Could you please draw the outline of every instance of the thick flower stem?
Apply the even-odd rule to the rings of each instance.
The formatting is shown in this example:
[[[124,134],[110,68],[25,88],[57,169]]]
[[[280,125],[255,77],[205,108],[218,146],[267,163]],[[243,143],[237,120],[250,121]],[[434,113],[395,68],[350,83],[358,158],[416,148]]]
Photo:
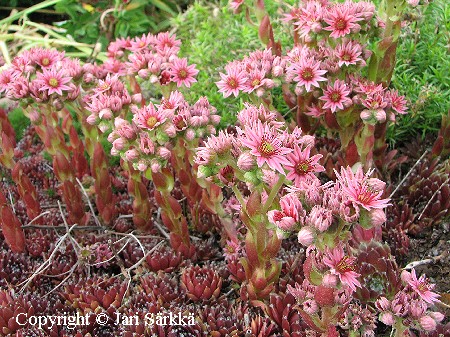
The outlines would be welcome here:
[[[127,185],[128,191],[133,198],[133,222],[136,227],[139,231],[144,233],[147,232],[153,228],[151,206],[147,189],[145,185],[142,180],[140,172],[136,170],[127,162],[121,161],[122,166],[123,165],[124,169],[128,171],[129,176]]]
[[[155,199],[161,209],[161,218],[164,224],[170,230],[170,242],[173,249],[188,258],[192,257],[195,253],[195,247],[191,244],[189,234],[187,221],[182,212],[181,204],[171,195],[174,185],[174,179],[171,171],[167,168],[163,168],[161,172],[154,172],[151,174],[155,187]]]
[[[241,211],[241,218],[247,229],[245,244],[246,255],[241,261],[243,265],[248,284],[247,289],[251,300],[260,300],[268,297],[278,279],[281,268],[281,263],[275,259],[280,247],[281,243],[274,231],[267,228],[268,221],[267,216],[267,212],[263,212],[263,208],[261,204],[261,195],[259,191],[254,191]]]

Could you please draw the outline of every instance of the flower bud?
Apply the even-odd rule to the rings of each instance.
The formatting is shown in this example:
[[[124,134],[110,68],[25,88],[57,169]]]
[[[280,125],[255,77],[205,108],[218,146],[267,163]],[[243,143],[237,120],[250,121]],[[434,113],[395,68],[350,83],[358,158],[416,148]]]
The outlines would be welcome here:
[[[304,301],[303,304],[303,309],[307,314],[312,315],[318,312],[319,307],[318,306],[316,301],[311,299]]]
[[[102,119],[106,119],[108,120],[112,118],[113,117],[113,113],[112,113],[111,109],[107,108],[103,109],[99,112],[99,118]]]
[[[385,311],[389,310],[391,302],[386,298],[384,297],[380,297],[375,303],[376,308],[381,311]]]
[[[363,121],[367,121],[371,120],[372,116],[372,112],[369,110],[366,109],[364,110],[360,113],[360,117]]]
[[[299,231],[298,235],[298,239],[299,243],[305,246],[309,246],[313,243],[314,239],[314,236],[312,230],[308,227],[304,227]]]
[[[148,69],[142,69],[138,71],[138,76],[143,79],[147,79],[149,77],[149,73]]]
[[[142,101],[142,94],[140,93],[138,93],[131,96],[131,98],[133,103],[136,104],[140,104]]]
[[[381,226],[386,220],[386,216],[384,210],[380,209],[372,209],[369,214],[370,214],[370,218],[372,226]]]
[[[118,139],[114,140],[112,144],[114,149],[119,150],[117,151],[123,150],[125,143],[124,139],[122,138],[116,138]]]
[[[193,140],[195,137],[195,131],[192,129],[187,129],[185,135],[186,139],[189,141]]]
[[[379,316],[379,320],[384,324],[390,326],[392,326],[395,322],[395,320],[393,314],[390,312],[382,312]]]
[[[150,165],[152,172],[156,173],[161,171],[161,166],[159,162],[155,160],[152,160],[151,163],[151,167]]]
[[[238,168],[244,171],[248,171],[253,169],[254,168],[255,162],[253,156],[248,152],[243,152],[239,157],[237,163]]]
[[[436,322],[432,317],[425,315],[427,316],[422,316],[419,320],[420,326],[426,331],[434,331],[436,328]]]
[[[384,110],[380,109],[376,111],[375,117],[377,121],[381,123],[385,121],[386,121],[386,112]]]
[[[98,119],[97,117],[98,116],[94,114],[90,114],[87,118],[86,120],[88,124],[93,125],[95,125],[96,124]]]
[[[146,161],[141,161],[143,160],[139,161],[137,165],[136,166],[137,169],[142,172],[146,170],[148,167],[146,163],[144,162]]]
[[[169,150],[165,147],[159,147],[157,150],[157,154],[163,158],[163,159],[168,160],[170,159],[171,155],[171,151]]]
[[[131,149],[125,152],[125,158],[129,161],[136,161],[134,160],[138,159],[139,155],[138,151],[135,150],[135,149]]]
[[[437,322],[442,322],[445,317],[442,313],[438,312],[430,312],[429,315]]]
[[[212,124],[214,125],[218,125],[220,122],[221,117],[218,115],[212,115],[209,117]]]
[[[322,283],[324,286],[332,288],[336,287],[337,283],[338,280],[336,275],[328,274],[326,274],[323,278]]]
[[[175,137],[177,132],[175,126],[173,124],[169,124],[163,128],[168,137],[173,138]]]

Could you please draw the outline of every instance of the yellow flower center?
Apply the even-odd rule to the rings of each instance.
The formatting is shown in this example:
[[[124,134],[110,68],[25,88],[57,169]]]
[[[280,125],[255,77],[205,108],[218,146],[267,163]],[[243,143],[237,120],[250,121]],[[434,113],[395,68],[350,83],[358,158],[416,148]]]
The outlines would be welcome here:
[[[147,120],[147,125],[149,128],[153,128],[156,124],[158,121],[156,117],[152,116],[150,116]]]
[[[236,88],[237,86],[237,82],[236,80],[231,78],[232,79],[229,79],[227,83],[228,83],[228,85],[232,88]]]
[[[41,63],[42,63],[43,66],[48,66],[50,64],[50,60],[47,58],[43,58]]]
[[[182,69],[179,73],[178,76],[183,79],[185,79],[187,77],[187,73],[186,70]]]
[[[341,98],[341,97],[340,93],[336,92],[333,92],[330,96],[331,101],[335,102],[339,102]]]
[[[258,148],[258,150],[261,154],[262,156],[267,157],[272,155],[276,153],[275,147],[270,143],[267,141],[263,139],[261,143]]]
[[[258,79],[254,79],[251,83],[253,87],[258,86],[260,84],[260,80]]]
[[[307,80],[307,81],[312,79],[313,77],[312,69],[310,68],[305,68],[302,73],[301,77],[305,80]]]
[[[55,87],[54,88],[58,86],[59,82],[58,79],[54,78],[50,78],[48,81],[48,83],[51,87]]]
[[[342,19],[338,19],[335,24],[336,29],[340,30],[344,30],[347,26],[347,24],[345,20],[341,18]]]
[[[356,270],[355,269],[355,264],[349,256],[344,256],[341,260],[336,266],[335,268],[339,273],[343,273]]]
[[[307,161],[303,161],[296,164],[294,168],[296,173],[300,175],[304,175],[308,173],[310,167],[308,162]]]

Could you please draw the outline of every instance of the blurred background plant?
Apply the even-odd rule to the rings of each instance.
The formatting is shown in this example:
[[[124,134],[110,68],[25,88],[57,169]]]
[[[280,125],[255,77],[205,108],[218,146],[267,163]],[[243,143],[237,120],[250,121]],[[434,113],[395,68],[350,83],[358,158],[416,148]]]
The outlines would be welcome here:
[[[397,62],[391,86],[399,90],[400,94],[405,95],[409,101],[409,107],[410,113],[399,119],[395,127],[388,130],[388,137],[391,143],[397,142],[401,143],[418,135],[424,136],[428,133],[436,134],[440,126],[442,115],[446,115],[450,108],[450,78],[446,75],[450,66],[450,2],[443,0],[433,0],[429,5],[415,8],[405,17],[407,25],[402,31],[401,41],[397,50]]]
[[[0,41],[4,62],[8,63],[13,56],[18,54],[22,49],[27,49],[37,46],[51,46],[63,48],[73,56],[84,58],[95,58],[101,60],[105,59],[99,52],[105,49],[109,42],[118,37],[135,36],[150,32],[153,33],[168,29],[170,25],[170,19],[187,7],[191,0],[172,0],[168,1],[156,0],[89,0],[85,1],[67,0],[47,0],[33,5],[33,1],[25,0],[6,1],[2,0],[0,4],[0,15],[5,17],[0,22]]]

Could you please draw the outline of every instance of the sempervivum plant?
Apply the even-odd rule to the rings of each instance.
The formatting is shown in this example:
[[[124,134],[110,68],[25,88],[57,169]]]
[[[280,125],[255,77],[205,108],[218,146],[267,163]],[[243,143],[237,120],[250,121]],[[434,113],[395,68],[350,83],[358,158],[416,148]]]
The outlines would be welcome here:
[[[140,284],[138,287],[147,297],[147,301],[151,303],[158,303],[166,307],[173,301],[180,302],[183,297],[182,292],[179,286],[178,280],[174,277],[162,272],[157,273],[159,274],[151,274],[143,275],[140,279]]]
[[[11,291],[7,290],[0,290],[0,336],[11,336],[23,329],[29,328],[29,323],[25,320],[18,322],[16,318],[19,317],[29,317],[35,315],[43,315],[48,314],[48,302],[44,299],[40,299],[30,294],[30,293],[18,296]],[[21,313],[28,316],[18,315]]]
[[[201,267],[197,265],[195,266],[189,266],[182,271],[180,280],[182,288],[186,291],[187,296],[194,301],[210,300],[218,297],[221,291],[223,279],[208,265]]]
[[[269,302],[265,307],[264,310],[268,315],[277,325],[282,334],[283,337],[298,337],[303,336],[306,326],[296,309],[296,301],[293,295],[289,293],[285,294],[282,293],[278,294],[274,293],[270,295]]]
[[[421,229],[414,220],[414,216],[412,212],[412,208],[407,204],[400,205],[398,204],[394,204],[388,213],[386,224],[383,227],[383,239],[388,242],[395,256],[404,256],[409,252],[410,240],[408,234],[411,228],[414,232]]]
[[[357,290],[356,297],[365,302],[370,302],[374,301],[381,296],[387,296],[387,294],[395,294],[401,287],[401,281],[399,275],[399,269],[393,257],[390,253],[390,249],[386,244],[382,244],[375,241],[370,241],[370,242],[360,244],[358,248],[359,253],[356,265],[358,266],[356,271],[360,274],[363,286]]]
[[[444,163],[440,165],[437,159],[432,160],[428,159],[415,168],[409,178],[401,189],[401,199],[411,207],[414,215],[414,222],[418,225],[409,229],[409,234],[417,234],[425,228],[434,225],[436,222],[450,214],[450,194],[449,167]]]
[[[88,279],[82,279],[78,282],[74,284],[68,284],[64,285],[65,291],[60,294],[74,307],[80,310],[84,315],[91,312],[96,313],[105,312],[112,318],[114,318],[114,314],[119,307],[121,306],[126,289],[127,288],[126,283],[117,278],[103,278],[96,277]]]
[[[154,272],[162,271],[166,272],[170,272],[178,268],[183,259],[179,252],[174,252],[171,248],[164,246],[160,247],[150,255],[147,255],[145,260],[149,269]]]
[[[233,336],[244,330],[243,315],[247,313],[247,307],[240,307],[237,309],[229,302],[224,302],[201,308],[199,311],[199,318],[203,323],[203,331],[213,337],[228,336]]]

